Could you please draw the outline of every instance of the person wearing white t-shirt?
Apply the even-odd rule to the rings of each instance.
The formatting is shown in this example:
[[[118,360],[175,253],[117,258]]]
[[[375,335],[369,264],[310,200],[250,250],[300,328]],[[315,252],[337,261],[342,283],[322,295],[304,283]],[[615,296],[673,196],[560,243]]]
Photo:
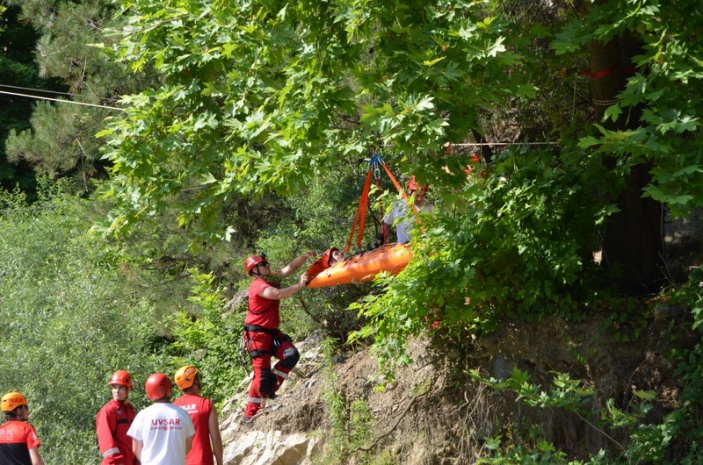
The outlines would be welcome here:
[[[164,373],[155,373],[148,378],[145,384],[145,388],[148,398],[154,401],[152,405],[144,409],[137,414],[127,433],[132,439],[132,447],[136,457],[140,459],[142,465],[186,465],[186,456],[192,447],[195,431],[191,418],[187,412],[171,403],[172,391],[172,382]]]
[[[410,241],[410,235],[416,221],[414,212],[420,212],[427,213],[432,211],[432,204],[428,203],[425,198],[426,193],[430,187],[427,185],[420,187],[413,175],[407,183],[407,195],[409,199],[414,195],[414,200],[413,209],[416,211],[410,213],[408,203],[405,199],[396,201],[389,212],[383,217],[383,237],[387,239],[390,226],[396,223],[397,243],[406,243]]]

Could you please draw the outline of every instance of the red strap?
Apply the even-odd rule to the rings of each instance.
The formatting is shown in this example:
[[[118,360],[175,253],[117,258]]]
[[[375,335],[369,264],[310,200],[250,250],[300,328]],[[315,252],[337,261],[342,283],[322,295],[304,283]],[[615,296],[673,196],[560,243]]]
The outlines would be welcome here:
[[[602,78],[621,68],[620,62],[611,67],[597,72],[593,72],[590,70],[583,70],[578,73],[580,74],[589,77],[593,79],[597,79]],[[626,73],[631,73],[636,71],[636,68],[632,67],[628,67],[626,68],[622,68],[622,71]]]
[[[389,169],[386,164],[382,164],[383,167],[387,173],[392,182],[396,188],[398,192],[398,193],[402,195],[402,198],[407,198],[407,195],[404,190],[400,184]]]
[[[356,243],[358,248],[361,248],[366,218],[372,175],[371,167],[367,173],[361,195],[360,201],[358,206],[345,250],[345,255],[350,252],[351,247],[357,226],[359,227],[359,230]],[[403,199],[407,199],[407,194],[385,163],[381,164],[397,190],[401,195]],[[381,188],[379,176],[376,179],[379,190]],[[388,241],[384,230],[384,242]],[[380,214],[383,216],[382,209]]]
[[[361,248],[361,244],[363,232],[363,225],[365,222],[366,210],[368,203],[368,196],[370,188],[371,178],[371,169],[367,173],[364,185],[362,191],[361,198],[358,206],[345,250],[345,254],[349,253],[357,225],[361,224],[360,232],[357,241],[357,246]]]
[[[584,70],[579,72],[579,74],[589,77],[593,79],[598,79],[606,76],[610,74],[616,69],[620,66],[618,65],[597,72],[593,72],[590,70]]]

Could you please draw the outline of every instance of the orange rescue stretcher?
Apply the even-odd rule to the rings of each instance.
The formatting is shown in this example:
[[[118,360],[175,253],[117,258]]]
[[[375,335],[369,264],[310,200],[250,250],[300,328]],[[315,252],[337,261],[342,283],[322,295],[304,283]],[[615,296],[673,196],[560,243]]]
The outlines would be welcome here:
[[[412,253],[410,248],[407,244],[391,243],[341,259],[328,268],[324,268],[316,261],[308,270],[309,281],[307,287],[314,288],[342,285],[358,282],[364,282],[372,280],[378,274],[384,271],[394,276],[404,269],[412,258]]]
[[[396,243],[390,243],[376,248],[343,258],[335,262],[331,258],[334,251],[340,252],[335,248],[329,249],[315,262],[306,270],[309,280],[307,286],[313,288],[341,285],[372,280],[378,273],[385,272],[395,275],[405,268],[412,257],[412,253],[408,245]],[[382,167],[402,197],[406,198],[405,192],[382,159],[380,155],[376,154],[370,160],[359,203],[345,250],[345,254],[349,253],[355,234],[357,233],[356,247],[361,248],[365,224],[372,178],[372,174],[375,173],[376,183],[380,191],[380,172]],[[384,242],[388,241],[385,236]]]

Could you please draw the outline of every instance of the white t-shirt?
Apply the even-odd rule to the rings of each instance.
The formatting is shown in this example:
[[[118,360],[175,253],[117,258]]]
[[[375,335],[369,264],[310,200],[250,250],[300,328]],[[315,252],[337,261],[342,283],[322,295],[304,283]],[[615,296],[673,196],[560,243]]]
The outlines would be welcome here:
[[[195,434],[194,426],[189,415],[185,410],[170,403],[157,402],[138,412],[126,435],[142,442],[141,465],[186,465],[186,439]]]
[[[391,225],[397,219],[401,220],[396,224],[397,242],[400,243],[405,243],[409,242],[411,232],[415,222],[414,215],[410,212],[407,204],[407,200],[403,199],[404,200],[396,200],[393,204],[391,210],[387,213],[383,219],[384,223]],[[418,211],[426,213],[432,211],[432,204],[425,201],[419,208],[415,206]]]

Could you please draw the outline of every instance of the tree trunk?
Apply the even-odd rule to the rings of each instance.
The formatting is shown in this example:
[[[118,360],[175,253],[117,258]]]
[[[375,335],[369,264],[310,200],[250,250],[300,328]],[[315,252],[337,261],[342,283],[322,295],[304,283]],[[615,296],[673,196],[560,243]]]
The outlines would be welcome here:
[[[658,291],[664,279],[662,213],[662,204],[643,197],[643,188],[651,181],[650,166],[643,164],[634,167],[628,176],[627,185],[617,202],[620,211],[609,218],[605,230],[601,266],[610,273],[613,284],[618,290],[630,294],[644,294]],[[621,36],[606,43],[594,42],[589,45],[590,64],[592,76],[592,93],[597,115],[600,121],[608,106],[613,104],[619,92],[624,89],[627,76],[633,66],[631,58],[641,50],[641,44],[631,36]],[[637,127],[642,110],[635,108],[620,117],[616,122],[609,121],[603,124],[610,130],[623,130]]]

